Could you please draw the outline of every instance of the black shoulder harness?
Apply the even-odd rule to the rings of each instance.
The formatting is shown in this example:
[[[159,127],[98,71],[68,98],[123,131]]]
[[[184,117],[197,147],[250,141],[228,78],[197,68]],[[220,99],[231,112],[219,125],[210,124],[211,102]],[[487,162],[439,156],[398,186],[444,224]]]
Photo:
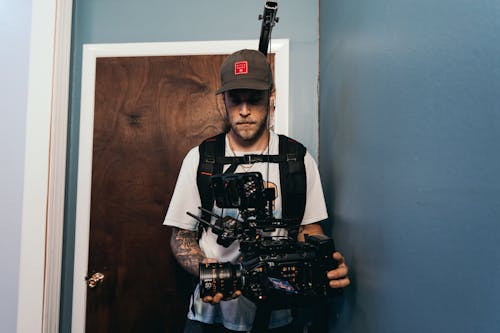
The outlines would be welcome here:
[[[306,149],[302,144],[284,135],[279,135],[279,155],[246,155],[238,157],[225,157],[225,133],[221,133],[202,142],[199,147],[200,159],[197,172],[197,183],[203,209],[211,211],[214,205],[214,201],[209,188],[211,175],[221,174],[225,164],[232,164],[225,173],[230,173],[234,171],[239,164],[247,164],[259,162],[279,163],[280,181],[282,198],[282,219],[287,222],[290,227],[288,228],[290,237],[296,238],[299,226],[305,210],[306,196],[307,187],[304,160]],[[202,219],[210,221],[210,215],[202,212]]]

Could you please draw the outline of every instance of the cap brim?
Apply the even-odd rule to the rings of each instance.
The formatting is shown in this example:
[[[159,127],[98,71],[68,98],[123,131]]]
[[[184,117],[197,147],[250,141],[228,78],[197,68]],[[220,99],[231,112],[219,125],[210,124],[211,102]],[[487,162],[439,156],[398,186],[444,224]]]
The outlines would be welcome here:
[[[269,90],[270,88],[269,84],[264,83],[260,80],[244,79],[246,80],[234,80],[225,84],[215,92],[215,94],[219,94],[230,90],[242,89],[265,90]]]

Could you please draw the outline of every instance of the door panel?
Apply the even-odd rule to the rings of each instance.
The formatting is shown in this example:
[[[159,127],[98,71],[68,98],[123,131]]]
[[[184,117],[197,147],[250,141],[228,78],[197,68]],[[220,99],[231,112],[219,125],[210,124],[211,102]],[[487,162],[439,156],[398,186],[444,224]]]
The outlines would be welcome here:
[[[187,311],[189,293],[192,287],[192,278],[179,267],[169,248],[170,230],[162,225],[182,160],[187,151],[205,138],[221,131],[224,125],[223,117],[224,109],[214,92],[218,85],[218,70],[225,56],[221,55],[199,56],[184,56],[97,58],[96,73],[90,231],[88,276],[100,271],[105,278],[87,291],[86,332],[181,332]]]

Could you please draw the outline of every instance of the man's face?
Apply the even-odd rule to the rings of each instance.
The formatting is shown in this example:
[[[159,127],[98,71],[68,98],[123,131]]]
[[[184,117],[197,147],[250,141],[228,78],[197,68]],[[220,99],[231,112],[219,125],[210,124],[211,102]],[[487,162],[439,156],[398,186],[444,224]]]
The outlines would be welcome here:
[[[269,92],[265,91],[246,89],[240,89],[236,90],[231,90],[224,93],[224,100],[227,112],[229,124],[232,131],[236,138],[245,142],[249,142],[256,141],[264,133],[267,128],[267,122],[269,114]]]

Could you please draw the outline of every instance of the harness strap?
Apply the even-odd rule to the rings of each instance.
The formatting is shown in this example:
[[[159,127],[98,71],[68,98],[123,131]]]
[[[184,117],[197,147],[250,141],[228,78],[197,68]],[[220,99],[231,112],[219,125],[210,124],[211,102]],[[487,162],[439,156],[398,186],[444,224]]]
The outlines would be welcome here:
[[[279,135],[279,147],[280,155],[286,157],[286,162],[279,163],[282,200],[282,219],[288,222],[289,227],[288,231],[289,237],[296,240],[298,233],[299,227],[305,211],[307,184],[304,160],[306,149],[302,144],[294,140],[283,135]]]
[[[273,155],[251,154],[247,154],[242,156],[224,156],[215,158],[215,163],[226,164],[231,164],[235,163],[240,164],[252,164],[261,162],[278,163],[290,160],[295,160],[296,156],[292,154],[288,154],[291,156],[279,155]]]
[[[238,165],[242,164],[265,163],[278,163],[279,167],[282,201],[282,218],[290,227],[288,228],[289,236],[295,239],[298,233],[299,226],[305,210],[306,194],[307,189],[304,159],[306,148],[300,143],[283,135],[279,135],[279,155],[267,155],[249,154],[242,156],[225,156],[225,132],[204,141],[199,147],[200,159],[197,174],[197,184],[200,195],[202,207],[210,212],[213,208],[214,204],[213,196],[210,190],[210,176],[222,173],[224,165],[231,164],[225,173],[234,173]],[[201,212],[204,220],[210,221],[211,217],[208,213]],[[204,227],[199,227],[200,237]]]
[[[230,174],[235,172],[239,164],[252,164],[260,162],[269,163],[281,163],[287,161],[287,156],[277,155],[248,154],[241,156],[236,156],[216,158],[216,163],[229,164],[231,165],[223,174]]]
[[[213,209],[214,202],[212,194],[210,190],[210,176],[222,173],[223,168],[223,164],[217,162],[217,156],[224,156],[225,152],[225,133],[222,133],[206,140],[199,146],[199,151],[200,159],[197,172],[197,184],[199,191],[202,207],[209,211]],[[202,212],[201,218],[207,221],[210,221],[211,217],[208,213]],[[199,237],[201,237],[201,233],[204,229],[199,227]]]

